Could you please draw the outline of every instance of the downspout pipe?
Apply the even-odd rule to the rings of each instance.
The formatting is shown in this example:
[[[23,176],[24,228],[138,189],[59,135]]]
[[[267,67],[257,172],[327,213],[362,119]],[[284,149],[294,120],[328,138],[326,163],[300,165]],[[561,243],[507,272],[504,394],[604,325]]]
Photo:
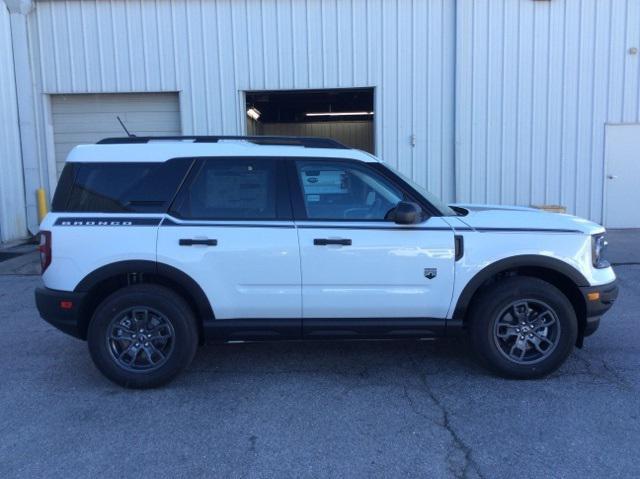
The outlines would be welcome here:
[[[3,0],[9,9],[13,52],[13,57],[16,86],[16,90],[24,177],[27,224],[27,228],[32,235],[38,232],[38,218],[36,196],[36,191],[42,186],[38,148],[38,139],[36,127],[36,109],[34,93],[32,68],[30,58],[28,27],[28,15],[34,8],[33,0]]]

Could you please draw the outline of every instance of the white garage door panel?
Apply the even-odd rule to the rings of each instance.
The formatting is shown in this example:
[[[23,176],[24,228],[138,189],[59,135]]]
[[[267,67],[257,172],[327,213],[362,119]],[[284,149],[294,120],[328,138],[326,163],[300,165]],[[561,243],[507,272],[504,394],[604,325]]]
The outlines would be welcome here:
[[[52,95],[51,101],[56,165],[59,175],[69,151],[78,144],[94,143],[102,138],[116,136],[123,136],[124,132],[115,117],[120,116],[130,132],[139,136],[152,135],[181,135],[181,129],[178,93],[131,93],[129,94],[98,94]]]
[[[176,118],[177,112],[154,112],[118,113],[113,113],[56,114],[53,117],[54,124],[58,126],[57,134],[62,135],[62,138],[68,138],[78,134],[94,132],[100,133],[106,130],[112,130],[111,122],[116,121],[116,116],[120,116],[123,120],[128,119],[125,123],[128,129],[135,128],[142,130],[154,131],[159,129],[163,131],[170,130],[174,130],[180,125]]]

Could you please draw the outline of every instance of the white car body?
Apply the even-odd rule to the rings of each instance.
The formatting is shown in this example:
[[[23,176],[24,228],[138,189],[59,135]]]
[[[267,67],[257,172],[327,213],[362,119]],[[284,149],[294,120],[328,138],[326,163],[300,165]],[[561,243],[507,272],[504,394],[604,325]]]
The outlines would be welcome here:
[[[433,216],[415,225],[398,225],[388,221],[313,221],[302,220],[270,221],[201,221],[183,220],[166,213],[112,213],[50,212],[40,226],[52,234],[52,259],[42,278],[47,289],[65,292],[77,292],[93,273],[114,264],[143,261],[172,268],[183,273],[202,289],[213,312],[213,321],[252,319],[300,319],[319,326],[314,331],[322,330],[322,320],[378,318],[405,320],[424,318],[442,322],[455,319],[466,289],[478,275],[503,261],[521,258],[541,258],[541,264],[563,265],[570,276],[582,278],[580,287],[595,287],[616,281],[612,267],[596,268],[592,260],[592,235],[604,233],[603,226],[576,217],[520,207],[455,205],[467,211],[465,216]],[[138,144],[85,145],[74,148],[67,159],[67,163],[117,162],[163,162],[173,158],[217,157],[338,158],[371,164],[380,161],[368,153],[350,149],[306,148],[300,146],[258,145],[244,141],[229,140],[212,143],[195,143],[180,141],[161,141]],[[178,243],[181,238],[205,239],[215,238],[217,246],[196,245],[186,248]],[[313,245],[316,238],[340,239],[348,237],[352,245]],[[456,259],[458,240],[464,249],[462,256]]]

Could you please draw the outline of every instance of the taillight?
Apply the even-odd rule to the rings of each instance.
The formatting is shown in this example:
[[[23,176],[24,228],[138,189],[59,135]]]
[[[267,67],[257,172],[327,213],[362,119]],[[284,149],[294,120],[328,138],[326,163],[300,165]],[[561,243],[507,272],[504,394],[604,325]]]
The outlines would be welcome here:
[[[40,239],[39,248],[41,264],[41,273],[44,273],[47,268],[50,264],[52,259],[52,237],[50,231],[40,231]]]

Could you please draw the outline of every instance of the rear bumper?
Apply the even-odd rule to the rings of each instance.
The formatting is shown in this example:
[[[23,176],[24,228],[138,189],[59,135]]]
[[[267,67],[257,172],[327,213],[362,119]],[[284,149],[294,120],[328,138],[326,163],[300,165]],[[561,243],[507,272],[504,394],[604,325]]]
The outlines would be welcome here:
[[[82,293],[61,291],[44,288],[37,288],[35,291],[35,299],[37,308],[40,315],[44,320],[58,329],[72,336],[83,339],[83,334],[79,326],[80,322],[80,314],[86,293]]]
[[[592,334],[598,329],[601,316],[607,312],[612,306],[618,295],[619,289],[616,281],[598,286],[584,287],[580,288],[582,294],[584,298],[586,306],[586,324],[584,336],[588,336]]]

